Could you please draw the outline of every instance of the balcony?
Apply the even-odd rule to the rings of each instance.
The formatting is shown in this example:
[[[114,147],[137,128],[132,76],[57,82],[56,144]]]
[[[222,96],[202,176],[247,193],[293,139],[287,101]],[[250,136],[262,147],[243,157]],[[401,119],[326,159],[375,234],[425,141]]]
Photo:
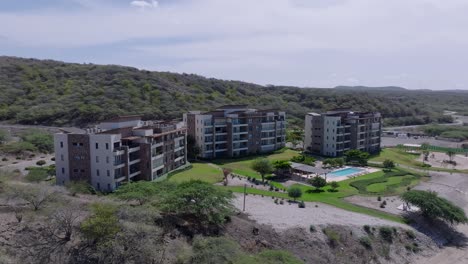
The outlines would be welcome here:
[[[179,150],[183,150],[186,148],[183,146],[179,146],[181,147],[176,147],[174,150],[174,152],[181,151]]]
[[[129,161],[129,165],[132,165],[140,162],[142,160],[140,159],[135,159],[131,161]]]
[[[135,152],[140,150],[140,146],[130,146],[130,147],[128,151],[130,153]]]

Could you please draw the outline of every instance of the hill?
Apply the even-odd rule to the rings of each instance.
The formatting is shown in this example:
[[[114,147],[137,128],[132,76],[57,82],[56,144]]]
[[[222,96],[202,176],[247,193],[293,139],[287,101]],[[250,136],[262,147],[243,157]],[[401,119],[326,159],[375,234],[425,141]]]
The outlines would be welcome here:
[[[154,72],[123,66],[66,63],[57,61],[16,58],[2,56],[0,62],[0,120],[21,124],[64,125],[84,126],[120,114],[143,114],[145,118],[165,119],[181,118],[181,114],[189,110],[206,110],[225,104],[247,104],[253,107],[264,108],[278,108],[287,111],[291,124],[302,125],[304,115],[311,111],[322,111],[340,107],[346,107],[366,111],[381,111],[388,125],[422,124],[434,122],[447,122],[450,118],[441,114],[443,110],[468,112],[468,94],[453,92],[414,91],[396,87],[377,89],[339,89],[305,88],[278,86],[263,86],[245,82],[220,80],[192,74],[181,74],[165,72]]]

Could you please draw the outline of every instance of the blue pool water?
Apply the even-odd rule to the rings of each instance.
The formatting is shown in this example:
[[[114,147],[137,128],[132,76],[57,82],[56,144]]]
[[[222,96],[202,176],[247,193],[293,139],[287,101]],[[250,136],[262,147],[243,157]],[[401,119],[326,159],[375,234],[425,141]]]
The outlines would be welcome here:
[[[358,173],[363,171],[362,169],[356,168],[347,168],[345,169],[337,170],[330,173],[326,176],[337,177],[346,176],[350,176],[350,175]]]

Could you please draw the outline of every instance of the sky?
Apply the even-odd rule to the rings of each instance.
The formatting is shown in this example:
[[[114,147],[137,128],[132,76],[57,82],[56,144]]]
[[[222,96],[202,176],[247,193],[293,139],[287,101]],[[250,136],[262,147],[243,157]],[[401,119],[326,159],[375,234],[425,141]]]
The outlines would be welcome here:
[[[260,84],[289,85],[304,87],[333,87],[339,85],[400,86],[412,89],[468,89],[468,0],[157,0],[0,0],[0,55],[59,60],[69,62],[125,65],[149,70],[193,73],[216,78],[247,81]]]

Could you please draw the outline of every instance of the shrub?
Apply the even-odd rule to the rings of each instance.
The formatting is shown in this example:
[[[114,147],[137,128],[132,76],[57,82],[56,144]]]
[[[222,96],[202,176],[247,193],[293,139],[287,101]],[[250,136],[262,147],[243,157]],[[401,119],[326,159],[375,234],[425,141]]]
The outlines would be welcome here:
[[[369,225],[364,225],[363,228],[366,233],[371,234],[372,233],[371,229]]]
[[[372,242],[370,238],[366,236],[367,237],[362,237],[359,239],[359,243],[365,247],[367,249],[371,249],[372,247]]]
[[[389,227],[380,227],[379,229],[379,233],[382,238],[383,239],[388,242],[391,243],[393,242],[393,232],[391,228]]]
[[[316,232],[316,227],[314,225],[310,225],[309,228],[309,230],[311,233]]]
[[[81,226],[81,230],[86,238],[95,241],[101,241],[105,240],[110,239],[120,230],[120,225],[118,219],[116,215],[117,208],[115,206],[107,204],[92,204],[92,215],[82,222]]]
[[[36,162],[36,165],[41,166],[45,165],[46,163],[46,161],[44,160],[40,160]]]
[[[49,175],[48,176],[47,170],[40,168],[29,168],[29,171],[25,178],[27,181],[32,182],[40,182],[46,180]]]
[[[302,201],[300,201],[298,205],[299,208],[305,208],[305,203]]]
[[[282,200],[279,202],[282,206],[284,203],[284,201]]]
[[[415,239],[416,237],[415,233],[411,230],[406,230],[405,232],[406,236],[410,239]]]
[[[2,157],[2,161],[8,161],[8,158],[4,157],[3,159]]]
[[[330,228],[325,228],[324,227],[323,232],[328,238],[330,246],[335,247],[339,244],[339,240],[340,238],[338,233]]]
[[[382,200],[381,196],[378,196],[377,199],[377,201],[381,201]]]
[[[21,160],[22,159],[19,155],[18,157],[17,155],[16,160]]]
[[[288,196],[292,198],[293,198],[294,201],[296,201],[296,199],[301,197],[302,195],[302,191],[299,187],[293,186],[288,189]]]
[[[52,156],[51,161],[55,161],[55,157],[53,157]]]
[[[380,205],[380,208],[385,208],[385,203],[382,202]]]

